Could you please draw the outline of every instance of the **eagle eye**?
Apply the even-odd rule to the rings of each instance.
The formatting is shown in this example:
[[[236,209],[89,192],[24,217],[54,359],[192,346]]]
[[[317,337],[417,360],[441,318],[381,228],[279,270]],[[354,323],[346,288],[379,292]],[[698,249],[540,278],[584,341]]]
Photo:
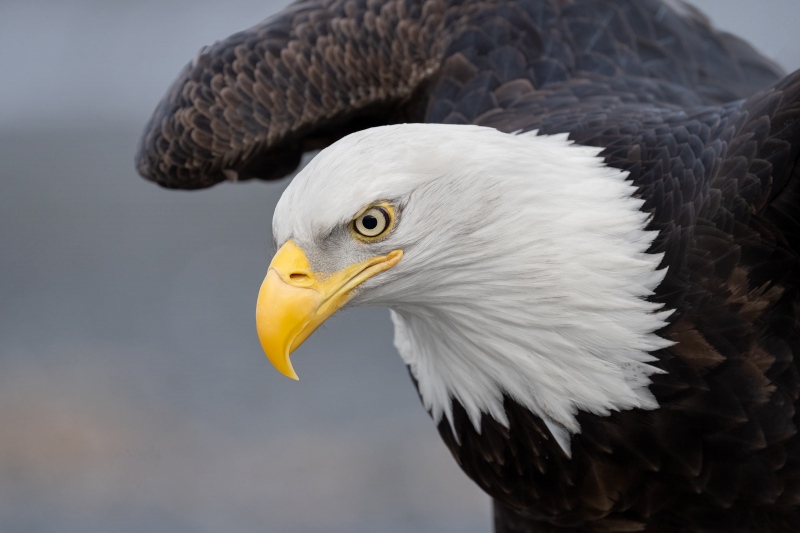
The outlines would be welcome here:
[[[393,225],[394,219],[394,210],[392,206],[388,204],[382,204],[369,207],[355,218],[351,224],[351,228],[356,238],[363,241],[372,242],[379,239],[389,232]]]

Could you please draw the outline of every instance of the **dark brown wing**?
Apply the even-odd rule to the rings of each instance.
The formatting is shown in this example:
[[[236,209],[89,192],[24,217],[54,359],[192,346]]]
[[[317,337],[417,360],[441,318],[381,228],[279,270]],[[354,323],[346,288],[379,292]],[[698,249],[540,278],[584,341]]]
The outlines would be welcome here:
[[[303,151],[326,145],[350,131],[389,121],[389,116],[402,116],[401,104],[408,101],[416,88],[435,71],[441,51],[437,36],[445,7],[435,1],[424,6],[403,2],[367,3],[306,1],[297,3],[265,22],[206,48],[182,71],[148,123],[137,154],[137,168],[142,175],[169,188],[205,188],[224,180],[283,177],[297,166]]]
[[[287,175],[297,166],[303,151],[325,146],[348,133],[368,126],[400,122],[475,122],[483,112],[504,106],[522,91],[542,89],[577,78],[593,84],[595,77],[624,77],[652,79],[657,87],[652,99],[682,105],[723,102],[740,98],[775,81],[780,70],[733,36],[714,32],[704,18],[688,8],[683,15],[657,0],[484,0],[466,3],[443,0],[312,0],[293,4],[277,16],[204,49],[185,67],[147,124],[135,160],[140,174],[168,188],[200,189],[225,180],[270,179]]]

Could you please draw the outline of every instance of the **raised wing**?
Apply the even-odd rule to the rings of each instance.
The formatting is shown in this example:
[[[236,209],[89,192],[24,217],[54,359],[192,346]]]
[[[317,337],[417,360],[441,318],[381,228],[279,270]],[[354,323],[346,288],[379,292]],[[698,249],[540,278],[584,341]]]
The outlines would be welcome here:
[[[353,131],[375,125],[402,122],[486,122],[485,114],[505,108],[525,93],[580,79],[588,87],[606,79],[624,77],[651,81],[646,94],[653,102],[682,106],[724,102],[740,98],[777,80],[781,71],[736,37],[715,32],[698,12],[674,0],[664,3],[657,0],[540,0],[459,2],[443,0],[311,0],[293,4],[275,17],[202,50],[181,72],[146,126],[135,161],[141,175],[166,187],[190,189],[207,187],[226,180],[271,179],[287,175],[298,165],[302,152],[324,146]]]

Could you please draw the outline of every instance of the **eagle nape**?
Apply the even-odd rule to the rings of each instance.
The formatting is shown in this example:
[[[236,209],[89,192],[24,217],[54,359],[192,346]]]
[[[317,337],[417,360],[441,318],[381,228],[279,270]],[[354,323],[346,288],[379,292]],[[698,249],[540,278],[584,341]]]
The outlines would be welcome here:
[[[257,304],[257,333],[268,359],[286,376],[297,378],[288,355],[342,306],[377,305],[391,308],[397,349],[408,367],[423,404],[459,465],[494,501],[497,532],[800,532],[800,442],[797,410],[800,387],[800,167],[800,72],[787,75],[740,39],[715,30],[701,13],[682,2],[651,0],[509,0],[462,2],[442,0],[311,0],[293,4],[278,15],[204,49],[181,73],[153,114],[137,151],[137,168],[146,178],[170,188],[198,189],[224,181],[279,178],[294,170],[303,151],[324,148],[292,181],[274,211],[273,236],[280,249],[267,270]]]

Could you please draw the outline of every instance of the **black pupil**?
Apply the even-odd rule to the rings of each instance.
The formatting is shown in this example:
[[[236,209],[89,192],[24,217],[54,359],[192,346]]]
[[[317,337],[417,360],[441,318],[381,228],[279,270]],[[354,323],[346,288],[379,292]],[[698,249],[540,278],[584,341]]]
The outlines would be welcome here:
[[[367,215],[363,217],[362,222],[363,225],[366,229],[371,230],[375,229],[378,225],[378,221],[376,217],[372,215]]]

